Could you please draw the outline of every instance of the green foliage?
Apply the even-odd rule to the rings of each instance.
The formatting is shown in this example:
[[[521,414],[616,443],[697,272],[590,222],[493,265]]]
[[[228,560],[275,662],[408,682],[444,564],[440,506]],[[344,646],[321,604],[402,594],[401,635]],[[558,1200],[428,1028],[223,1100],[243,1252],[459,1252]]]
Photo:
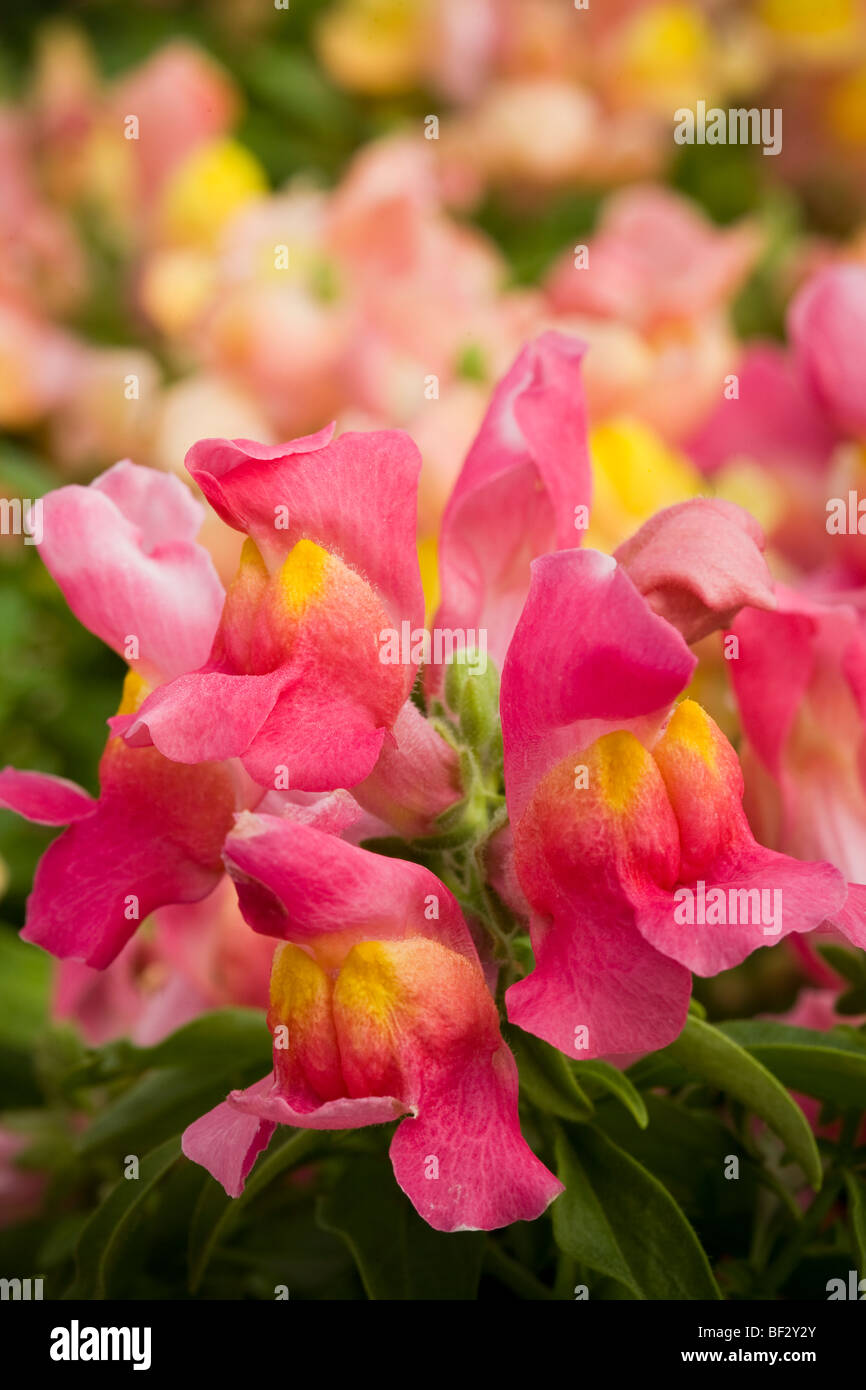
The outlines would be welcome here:
[[[601,1133],[586,1128],[573,1143],[561,1132],[556,1143],[557,1172],[566,1189],[554,1207],[554,1228],[559,1246],[589,1271],[605,1275],[626,1290],[626,1296],[642,1299],[715,1299],[720,1297],[705,1254],[691,1226],[667,1190],[650,1172]]]
[[[319,1223],[346,1243],[355,1262],[368,1299],[468,1300],[476,1297],[484,1248],[484,1236],[476,1231],[448,1235],[431,1229],[415,1212],[410,1202],[396,1185],[385,1155],[363,1154],[344,1165],[319,1204]]]

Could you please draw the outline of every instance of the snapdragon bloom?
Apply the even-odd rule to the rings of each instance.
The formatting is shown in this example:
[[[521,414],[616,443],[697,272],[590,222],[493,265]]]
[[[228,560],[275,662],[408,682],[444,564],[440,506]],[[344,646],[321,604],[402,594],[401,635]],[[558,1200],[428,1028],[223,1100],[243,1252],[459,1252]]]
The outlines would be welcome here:
[[[153,743],[167,758],[189,764],[237,758],[260,786],[324,790],[355,785],[370,773],[412,687],[418,664],[382,660],[382,634],[423,625],[423,598],[415,542],[416,496],[420,460],[410,439],[398,431],[342,436],[331,442],[332,427],[317,434],[269,448],[246,441],[205,440],[193,447],[186,460],[191,474],[224,522],[247,535],[237,576],[229,588],[210,654],[200,666],[153,691],[135,715],[113,723],[132,746]]]
[[[206,761],[191,767],[169,762],[154,748],[132,749],[116,736],[109,738],[99,766],[99,799],[59,777],[7,768],[0,775],[0,803],[41,824],[70,827],[48,848],[37,869],[23,936],[57,955],[102,968],[115,958],[142,920],[156,907],[206,898],[222,876],[221,848],[235,811],[250,803],[251,785],[239,765]],[[120,716],[131,715],[152,687],[202,660],[212,639],[222,603],[222,589],[207,552],[194,541],[204,510],[179,481],[124,461],[89,485],[62,488],[43,499],[43,538],[39,552],[82,623],[131,662],[120,707]]]
[[[530,561],[547,553],[579,545],[592,516],[592,479],[582,378],[585,344],[550,330],[526,345],[498,386],[461,471],[443,519],[438,551],[442,599],[434,624],[441,629],[485,630],[491,658],[501,665],[530,588]],[[695,498],[658,511],[616,550],[616,557],[652,608],[676,625],[691,643],[724,624],[744,605],[774,608],[772,579],[763,556],[764,538],[760,527],[744,509],[717,499]]]
[[[509,1018],[572,1055],[621,1054],[663,1046],[677,1035],[685,1019],[692,971],[710,975],[734,965],[756,948],[793,931],[810,931],[841,908],[847,896],[843,877],[828,863],[801,863],[756,844],[742,808],[742,776],[736,754],[710,717],[691,700],[670,708],[695,664],[677,630],[652,611],[617,563],[590,550],[548,556],[534,564],[532,588],[503,671],[502,706],[506,780],[517,876],[530,908],[535,970],[507,991]]]
[[[866,637],[862,613],[842,595],[809,596],[780,585],[778,611],[768,614],[745,608],[737,617],[732,629],[739,642],[739,659],[732,664],[732,681],[745,736],[743,755],[750,818],[769,843],[795,855],[824,855],[849,880],[849,894],[843,911],[832,920],[855,944],[866,947],[866,856],[861,845],[866,819],[866,777],[864,731],[866,716]]]
[[[263,815],[242,816],[226,845],[226,863],[237,886],[242,911],[253,929],[281,939],[273,964],[269,1025],[274,1036],[274,1073],[240,1092],[187,1128],[183,1143],[186,1155],[207,1168],[232,1196],[239,1194],[259,1152],[267,1146],[277,1123],[314,1129],[354,1128],[402,1119],[389,1148],[396,1179],[424,1219],[438,1230],[489,1229],[539,1215],[562,1188],[523,1141],[517,1118],[517,1067],[500,1034],[497,1012],[467,927],[455,900],[434,875],[417,864],[375,855],[314,828]]]

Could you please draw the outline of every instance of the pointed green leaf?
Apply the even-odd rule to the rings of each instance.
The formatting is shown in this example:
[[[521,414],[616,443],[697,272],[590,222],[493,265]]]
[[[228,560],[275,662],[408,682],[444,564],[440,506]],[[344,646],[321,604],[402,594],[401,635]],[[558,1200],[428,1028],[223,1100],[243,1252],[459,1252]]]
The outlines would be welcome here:
[[[608,1062],[597,1059],[576,1064],[577,1074],[589,1094],[600,1091],[606,1091],[617,1098],[630,1113],[640,1128],[645,1128],[648,1123],[648,1115],[646,1105],[643,1098],[630,1079],[623,1071]]]
[[[788,1087],[830,1103],[844,1110],[866,1110],[866,1036],[836,1031],[826,1033],[763,1020],[739,1020],[721,1026],[719,1031],[743,1048]]]
[[[326,1150],[329,1137],[317,1131],[285,1129],[281,1127],[275,1135],[267,1154],[258,1161],[238,1198],[229,1198],[217,1181],[211,1178],[204,1186],[192,1216],[188,1252],[189,1287],[194,1293],[199,1286],[209,1262],[220,1242],[226,1238],[252,1201],[274,1181],[301,1163],[308,1162],[317,1150]]]
[[[629,1155],[596,1129],[586,1126],[576,1131],[573,1143],[561,1130],[556,1140],[557,1172],[566,1189],[553,1206],[554,1230],[559,1247],[588,1268],[617,1281],[633,1297],[643,1299],[701,1300],[721,1298],[706,1256],[687,1218],[662,1184]]]
[[[765,1121],[782,1140],[816,1190],[822,1181],[822,1167],[814,1135],[804,1113],[778,1079],[750,1052],[739,1046],[728,1034],[694,1017],[689,1017],[680,1036],[663,1051],[691,1072],[732,1096]]]
[[[88,1221],[81,1234],[76,1253],[77,1276],[69,1297],[102,1299],[108,1296],[111,1278],[134,1220],[142,1215],[142,1207],[149,1195],[181,1154],[181,1137],[177,1134],[141,1161],[138,1179],[122,1177]]]

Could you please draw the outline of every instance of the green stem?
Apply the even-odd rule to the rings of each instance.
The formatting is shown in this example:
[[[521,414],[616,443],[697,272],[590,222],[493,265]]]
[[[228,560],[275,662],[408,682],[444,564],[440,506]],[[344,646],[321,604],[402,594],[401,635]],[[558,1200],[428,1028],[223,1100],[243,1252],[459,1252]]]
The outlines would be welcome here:
[[[772,1293],[777,1292],[787,1281],[800,1261],[805,1250],[818,1233],[839,1195],[844,1183],[844,1175],[840,1172],[835,1172],[826,1177],[821,1191],[812,1204],[785,1248],[768,1270],[766,1276],[766,1287]]]

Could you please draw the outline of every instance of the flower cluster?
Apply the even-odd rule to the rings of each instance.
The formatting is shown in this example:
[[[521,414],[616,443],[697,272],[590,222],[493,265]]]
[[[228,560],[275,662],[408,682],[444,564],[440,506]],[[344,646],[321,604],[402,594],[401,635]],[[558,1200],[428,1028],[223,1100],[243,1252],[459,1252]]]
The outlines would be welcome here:
[[[774,584],[757,521],[721,497],[696,497],[656,511],[610,554],[582,542],[595,510],[580,341],[548,330],[526,344],[496,388],[445,509],[439,540],[439,602],[429,643],[416,534],[420,452],[402,430],[319,431],[277,446],[215,437],[197,441],[185,459],[203,504],[176,477],[121,461],[87,486],[65,485],[44,498],[40,555],[79,620],[123,658],[129,669],[101,762],[99,797],[55,776],[12,769],[0,773],[1,804],[38,823],[68,826],[42,857],[23,935],[62,960],[59,1003],[98,1039],[125,1008],[145,1040],[227,998],[267,1007],[274,1070],[189,1126],[183,1149],[236,1196],[277,1125],[338,1130],[398,1121],[389,1149],[397,1183],[437,1230],[487,1229],[537,1217],[563,1188],[520,1133],[517,1068],[501,1025],[536,1035],[571,1058],[622,1059],[671,1044],[686,1023],[693,974],[713,976],[780,938],[830,929],[866,947],[866,875],[831,831],[865,803],[857,774],[833,757],[836,741],[853,732],[862,744],[863,636],[856,608]],[[827,430],[857,429],[857,383],[821,372],[832,350],[848,364],[852,328],[820,279],[794,310],[798,341]],[[711,698],[727,657],[764,809],[775,794],[776,814],[747,820],[739,753],[700,699],[699,653]],[[225,590],[198,536],[207,506],[243,540],[237,572]],[[827,814],[808,815],[803,778]],[[787,666],[786,645],[797,642],[800,661]]]

